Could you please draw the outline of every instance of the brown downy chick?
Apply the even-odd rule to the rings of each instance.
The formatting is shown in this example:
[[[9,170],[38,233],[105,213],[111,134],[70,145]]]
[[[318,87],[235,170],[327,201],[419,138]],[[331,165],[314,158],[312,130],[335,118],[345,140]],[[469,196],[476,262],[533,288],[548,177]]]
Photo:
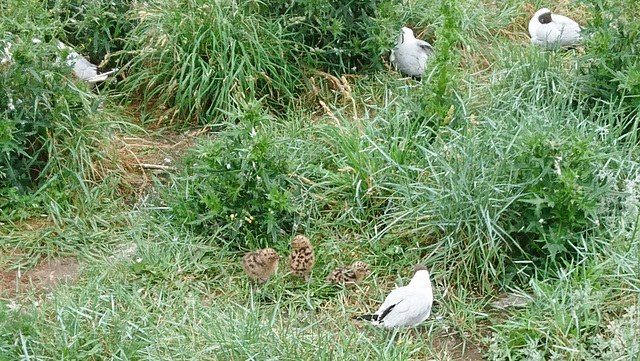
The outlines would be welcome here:
[[[293,249],[289,257],[289,267],[293,275],[297,277],[304,277],[305,281],[309,281],[309,275],[315,263],[315,257],[313,248],[308,238],[302,235],[297,235],[290,244]]]
[[[275,249],[267,248],[249,252],[243,256],[242,263],[243,268],[248,275],[252,282],[265,283],[276,270],[278,266],[279,256]]]
[[[333,284],[344,284],[348,287],[353,287],[357,283],[363,280],[370,272],[368,268],[368,264],[360,261],[354,261],[351,265],[347,266],[343,266],[339,267],[327,276],[327,282]]]

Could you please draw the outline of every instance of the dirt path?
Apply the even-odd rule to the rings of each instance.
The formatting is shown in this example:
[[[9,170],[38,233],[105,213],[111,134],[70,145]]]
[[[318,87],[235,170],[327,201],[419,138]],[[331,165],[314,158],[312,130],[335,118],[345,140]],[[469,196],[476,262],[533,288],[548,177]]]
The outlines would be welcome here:
[[[35,269],[29,270],[9,270],[0,272],[0,297],[10,299],[15,297],[24,292],[35,291],[36,293],[43,292],[49,292],[58,285],[74,281],[78,277],[78,273],[80,266],[76,258],[72,257],[63,257],[45,261],[39,263]]]
[[[194,138],[198,134],[194,132],[174,133],[156,133],[132,136],[128,135],[119,135],[113,139],[119,153],[118,160],[122,167],[127,173],[127,180],[134,190],[136,202],[153,191],[153,177],[167,178],[168,172],[173,171],[178,160],[186,154],[187,150],[194,146]],[[26,256],[17,250],[7,254],[1,255],[0,260],[0,298],[11,299],[18,298],[21,293],[33,291],[37,293],[50,291],[61,284],[72,282],[78,278],[81,265],[75,257],[55,257],[38,262],[36,266],[29,268],[16,268]],[[52,224],[48,218],[33,218],[14,223],[19,228],[18,232],[31,232],[45,228]]]

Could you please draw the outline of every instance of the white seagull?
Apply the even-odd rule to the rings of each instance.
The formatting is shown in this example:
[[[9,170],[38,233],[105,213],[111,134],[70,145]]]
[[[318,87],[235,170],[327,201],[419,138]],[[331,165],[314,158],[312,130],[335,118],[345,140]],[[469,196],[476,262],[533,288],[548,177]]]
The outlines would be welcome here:
[[[546,8],[542,8],[535,13],[529,23],[528,27],[532,43],[539,46],[545,47],[550,50],[559,47],[564,47],[572,45],[579,40],[581,28],[578,23],[567,17],[560,15],[552,14],[550,10]]]
[[[433,294],[429,271],[423,266],[418,264],[414,266],[414,274],[410,282],[407,286],[401,287],[394,290],[388,295],[383,303],[377,311],[372,315],[357,316],[355,319],[370,321],[372,324],[389,328],[398,327],[410,327],[419,325],[430,316],[433,300]]]
[[[60,41],[58,42],[58,48],[63,50],[66,49],[70,50],[66,63],[69,66],[73,66],[74,75],[78,78],[88,83],[92,86],[99,82],[105,81],[111,74],[116,72],[119,69],[114,69],[107,72],[99,73],[97,66],[88,61],[88,60],[74,50],[69,46]]]
[[[428,42],[415,38],[413,30],[407,27],[403,27],[396,46],[389,58],[390,62],[395,65],[400,72],[410,76],[419,77],[423,76],[425,71],[426,62],[428,58],[434,55],[434,49]]]

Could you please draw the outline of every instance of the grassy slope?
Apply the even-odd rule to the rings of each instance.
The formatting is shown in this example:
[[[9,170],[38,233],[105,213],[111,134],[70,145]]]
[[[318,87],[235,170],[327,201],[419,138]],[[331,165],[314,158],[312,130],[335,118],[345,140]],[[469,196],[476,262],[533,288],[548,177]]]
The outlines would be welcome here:
[[[0,358],[51,359],[317,359],[338,360],[459,359],[462,346],[482,345],[488,359],[588,359],[594,355],[632,360],[637,354],[638,307],[638,257],[640,250],[635,230],[638,198],[634,167],[602,166],[630,196],[620,205],[614,197],[604,199],[620,210],[602,215],[598,221],[612,229],[607,238],[586,241],[575,261],[519,279],[522,290],[514,290],[534,299],[527,307],[506,312],[493,310],[489,304],[506,282],[491,277],[504,274],[498,250],[502,248],[498,218],[512,199],[499,196],[508,191],[518,159],[508,155],[523,141],[522,134],[543,135],[562,144],[588,144],[587,165],[634,164],[635,148],[619,146],[615,128],[600,134],[608,113],[599,114],[603,124],[592,124],[571,106],[574,51],[547,54],[528,47],[523,33],[526,22],[525,9],[513,1],[502,5],[470,4],[458,18],[464,50],[457,54],[467,70],[451,73],[460,86],[447,93],[454,110],[434,108],[435,117],[417,125],[410,123],[432,93],[411,80],[398,79],[394,72],[372,74],[350,81],[351,92],[329,92],[330,81],[316,76],[322,98],[333,114],[311,117],[312,108],[290,110],[268,131],[287,140],[294,157],[316,167],[296,167],[297,175],[313,180],[302,195],[307,217],[300,222],[315,244],[319,260],[309,285],[287,278],[283,267],[274,279],[253,293],[237,261],[242,254],[221,233],[203,237],[175,224],[167,211],[155,208],[158,199],[144,199],[133,209],[120,200],[90,192],[84,194],[97,206],[77,219],[72,208],[51,198],[44,206],[54,226],[29,232],[20,225],[6,225],[1,261],[11,267],[33,267],[40,256],[77,255],[82,265],[80,278],[45,295],[37,292],[21,294],[19,312],[0,307]],[[408,280],[410,265],[421,261],[432,267],[437,301],[432,318],[415,332],[392,333],[359,326],[348,320],[355,314],[374,310],[389,289]],[[356,290],[341,290],[321,282],[333,266],[359,258],[372,264],[373,273]],[[418,29],[443,22],[431,6],[418,2],[406,17]],[[358,170],[322,178],[317,168],[321,164]],[[11,249],[25,254],[20,260],[8,255]],[[135,252],[121,257],[120,250],[134,246]],[[522,261],[520,271],[529,271],[530,264]],[[440,126],[436,135],[428,131],[433,124]],[[448,334],[455,335],[455,342],[447,343]],[[276,246],[286,251],[284,239]],[[361,196],[367,190],[375,197]]]

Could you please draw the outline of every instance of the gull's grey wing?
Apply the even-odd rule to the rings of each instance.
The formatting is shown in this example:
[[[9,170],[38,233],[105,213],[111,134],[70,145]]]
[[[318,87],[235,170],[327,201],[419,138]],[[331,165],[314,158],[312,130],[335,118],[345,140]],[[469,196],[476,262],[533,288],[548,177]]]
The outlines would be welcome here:
[[[375,313],[376,315],[381,316],[386,311],[395,306],[403,300],[408,291],[406,286],[395,289],[391,292],[385,299],[383,303]]]
[[[421,323],[429,317],[431,310],[431,304],[427,298],[426,295],[421,292],[412,292],[405,295],[401,301],[393,305],[392,307],[384,318],[379,320],[385,327],[411,326],[415,326]]]
[[[552,14],[552,19],[553,23],[560,25],[570,26],[572,28],[580,28],[579,24],[575,21],[567,17],[562,15]]]
[[[432,45],[425,41],[418,39],[417,38],[416,43],[417,45],[426,52],[429,56],[433,54],[434,54],[434,50],[432,46]]]
[[[97,66],[93,64],[83,56],[76,52],[74,49],[60,41],[58,41],[58,49],[68,49],[69,51],[65,63],[69,66],[73,66],[74,75],[78,78],[89,83],[94,83],[103,81],[107,79],[109,75],[117,71],[119,69],[115,69],[104,73],[99,73]]]
[[[72,52],[67,59],[73,64],[73,70],[75,75],[80,79],[86,81],[99,75],[98,73],[97,66],[91,63],[85,58],[74,52]]]

